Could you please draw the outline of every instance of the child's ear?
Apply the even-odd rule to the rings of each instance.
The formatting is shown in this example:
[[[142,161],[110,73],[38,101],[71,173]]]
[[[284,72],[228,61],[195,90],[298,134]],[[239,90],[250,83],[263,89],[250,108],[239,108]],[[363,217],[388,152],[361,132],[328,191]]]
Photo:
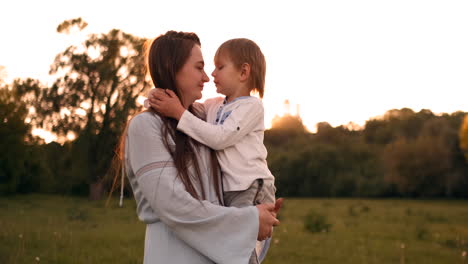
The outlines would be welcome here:
[[[241,67],[241,72],[240,79],[241,81],[245,81],[248,80],[250,75],[251,69],[250,65],[247,63],[243,63]]]

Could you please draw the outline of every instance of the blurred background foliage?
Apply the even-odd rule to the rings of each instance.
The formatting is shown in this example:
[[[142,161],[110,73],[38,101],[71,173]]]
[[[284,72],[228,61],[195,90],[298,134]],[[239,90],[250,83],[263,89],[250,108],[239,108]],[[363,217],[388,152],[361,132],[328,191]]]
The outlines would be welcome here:
[[[130,117],[142,110],[136,99],[152,87],[146,75],[143,55],[145,40],[115,29],[105,34],[90,34],[81,46],[70,46],[56,56],[49,73],[57,78],[49,87],[34,79],[18,79],[9,84],[5,82],[4,68],[0,68],[0,194],[5,195],[20,193],[52,193],[88,196],[93,199],[100,199],[112,183],[111,163],[118,140]],[[316,132],[312,133],[306,130],[300,116],[288,114],[274,119],[271,128],[265,132],[265,144],[269,152],[268,164],[277,181],[278,196],[301,197],[429,197],[468,198],[468,118],[464,112],[436,114],[427,109],[416,112],[408,108],[388,110],[382,117],[369,119],[362,128],[352,125],[333,127],[326,122],[318,123]],[[88,25],[79,18],[62,22],[56,30],[60,33],[68,33],[73,28],[80,30]],[[32,131],[35,127],[51,131],[58,136],[58,142],[45,143],[43,139],[33,136]]]

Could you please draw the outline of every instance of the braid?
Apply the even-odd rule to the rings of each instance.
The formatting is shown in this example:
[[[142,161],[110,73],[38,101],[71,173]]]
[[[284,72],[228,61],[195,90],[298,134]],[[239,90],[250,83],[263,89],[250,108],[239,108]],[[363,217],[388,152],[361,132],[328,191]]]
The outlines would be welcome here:
[[[175,39],[189,40],[192,41],[201,46],[201,43],[199,38],[195,33],[189,32],[179,32],[171,30],[172,31],[169,31],[165,34],[168,38]]]

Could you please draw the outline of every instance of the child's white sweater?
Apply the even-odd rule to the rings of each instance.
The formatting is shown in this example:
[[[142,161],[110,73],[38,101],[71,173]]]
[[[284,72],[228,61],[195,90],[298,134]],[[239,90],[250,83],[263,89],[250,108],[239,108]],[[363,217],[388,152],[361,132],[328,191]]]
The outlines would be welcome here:
[[[196,117],[188,111],[185,111],[179,121],[177,128],[199,142],[217,151],[217,155],[223,174],[223,179],[224,191],[239,191],[246,190],[252,183],[255,179],[274,180],[274,177],[268,168],[266,160],[267,155],[267,151],[263,143],[264,135],[264,108],[261,100],[255,97],[249,96],[244,96],[227,103],[223,97],[219,97],[207,100],[202,104],[196,105],[197,110],[200,110],[206,114],[206,122]]]

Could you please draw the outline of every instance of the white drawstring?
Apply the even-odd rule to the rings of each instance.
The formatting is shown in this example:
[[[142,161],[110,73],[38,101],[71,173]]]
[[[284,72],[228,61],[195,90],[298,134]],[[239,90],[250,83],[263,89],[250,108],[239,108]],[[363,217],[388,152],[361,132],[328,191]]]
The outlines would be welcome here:
[[[123,205],[123,198],[124,182],[124,166],[122,166],[121,181],[120,199],[119,203],[119,207],[122,207]]]

